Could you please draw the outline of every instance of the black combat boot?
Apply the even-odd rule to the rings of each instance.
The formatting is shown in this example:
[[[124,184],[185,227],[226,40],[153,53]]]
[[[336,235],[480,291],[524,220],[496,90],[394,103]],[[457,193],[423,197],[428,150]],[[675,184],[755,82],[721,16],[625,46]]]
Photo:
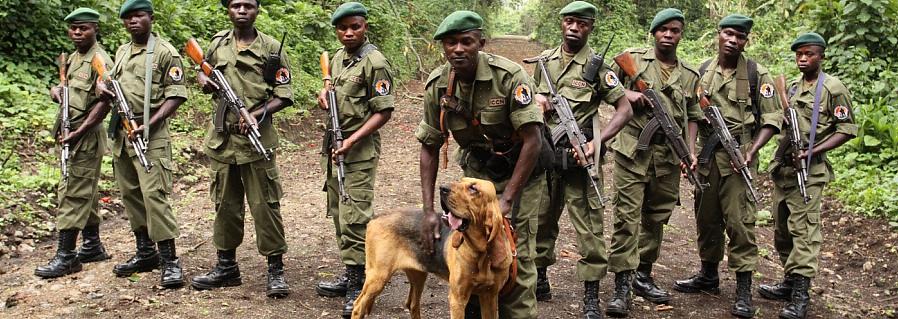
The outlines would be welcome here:
[[[551,291],[551,287],[547,275],[547,267],[538,267],[537,270],[536,297],[537,301],[546,301],[551,300],[552,296]]]
[[[631,285],[633,271],[624,271],[615,273],[615,284],[614,293],[611,300],[607,305],[606,310],[606,314],[612,317],[624,317],[628,316],[632,297],[632,290]]]
[[[602,319],[603,315],[600,307],[600,303],[598,295],[599,287],[599,281],[586,281],[584,284],[584,295],[583,302],[584,306],[583,313],[583,319]]]
[[[118,277],[127,277],[139,272],[149,272],[159,267],[160,263],[160,258],[154,243],[150,239],[146,229],[134,232],[137,249],[135,255],[125,262],[114,266],[113,271]]]
[[[760,296],[766,299],[774,300],[779,301],[790,301],[792,293],[794,283],[792,278],[788,276],[785,276],[784,280],[778,283],[769,285],[765,284],[761,284],[757,290]]]
[[[793,284],[791,300],[779,314],[779,318],[788,319],[802,319],[806,318],[810,301],[809,291],[810,287],[810,278],[799,275],[791,275]]]
[[[242,285],[242,280],[239,268],[236,259],[236,250],[218,250],[217,254],[218,260],[214,268],[209,272],[204,275],[192,277],[191,286],[198,290],[205,290],[224,287],[237,286]]]
[[[674,290],[685,293],[698,293],[703,292],[717,295],[720,294],[719,285],[719,280],[717,266],[719,265],[715,262],[709,262],[701,261],[701,269],[699,273],[685,280],[677,280],[674,285]]]
[[[658,287],[651,276],[652,264],[641,263],[638,267],[635,273],[635,277],[633,281],[633,291],[635,295],[640,296],[653,303],[658,304],[667,304],[671,299],[670,293]]]
[[[736,288],[736,298],[732,309],[731,310],[731,314],[737,317],[744,318],[750,318],[754,317],[755,309],[752,304],[751,286],[752,284],[752,271],[747,271],[745,272],[737,272],[736,275],[737,279]]]
[[[169,289],[181,287],[185,281],[183,275],[181,266],[176,254],[176,247],[174,239],[170,239],[157,242],[161,259],[161,264],[160,285],[164,288]]]
[[[342,314],[345,319],[351,317],[355,301],[361,292],[365,279],[365,272],[364,265],[349,265],[347,274],[348,280],[346,297],[346,301],[343,308]]]
[[[317,284],[316,288],[316,292],[319,296],[330,297],[343,297],[346,295],[348,279],[347,272],[348,274],[348,266],[342,275],[342,276],[333,281],[322,281]]]
[[[269,298],[280,298],[288,296],[290,292],[290,288],[286,281],[284,274],[284,267],[282,255],[273,255],[267,257],[268,263],[268,277],[266,293]]]
[[[78,229],[67,229],[58,231],[58,241],[56,255],[51,259],[47,265],[37,267],[33,273],[42,278],[55,278],[78,272],[82,270],[82,264],[78,259],[75,249],[78,233]]]
[[[100,239],[99,230],[99,224],[95,225],[87,225],[82,231],[82,244],[77,254],[78,259],[82,263],[96,262],[106,260],[111,258],[107,253]]]

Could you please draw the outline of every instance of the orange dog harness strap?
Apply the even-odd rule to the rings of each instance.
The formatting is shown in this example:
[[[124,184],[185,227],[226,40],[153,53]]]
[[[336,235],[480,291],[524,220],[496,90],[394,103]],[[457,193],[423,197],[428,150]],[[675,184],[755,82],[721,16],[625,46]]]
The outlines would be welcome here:
[[[505,284],[501,289],[499,293],[500,296],[506,295],[511,292],[512,288],[516,285],[517,269],[517,260],[516,245],[517,237],[515,233],[512,229],[509,218],[503,218],[503,224],[506,234],[509,239],[509,244],[512,254],[512,262],[510,265],[509,277],[507,282]]]

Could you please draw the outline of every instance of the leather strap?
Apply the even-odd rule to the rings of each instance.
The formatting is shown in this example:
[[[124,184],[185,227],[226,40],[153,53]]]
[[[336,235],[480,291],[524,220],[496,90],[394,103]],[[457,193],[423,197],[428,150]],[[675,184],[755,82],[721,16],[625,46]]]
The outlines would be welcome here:
[[[516,245],[517,237],[515,233],[513,232],[512,227],[508,218],[503,218],[503,228],[505,229],[507,240],[509,244],[511,252],[512,263],[510,264],[509,275],[508,279],[501,289],[499,293],[500,297],[506,295],[514,288],[516,284],[517,272],[517,258]]]

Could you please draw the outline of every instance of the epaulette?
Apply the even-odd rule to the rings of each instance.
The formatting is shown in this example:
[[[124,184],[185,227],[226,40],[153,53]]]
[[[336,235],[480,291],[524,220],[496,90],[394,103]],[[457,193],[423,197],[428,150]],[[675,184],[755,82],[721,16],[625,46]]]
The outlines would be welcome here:
[[[684,68],[685,69],[693,73],[696,77],[700,77],[701,76],[697,68],[696,68],[690,63],[681,60],[682,64]]]
[[[433,82],[440,78],[445,68],[448,64],[445,64],[438,67],[431,72],[427,79],[425,83],[425,88],[430,86],[432,82]]]
[[[166,40],[159,38],[157,38],[157,42],[158,40],[160,45],[170,52],[171,56],[174,57],[180,57],[180,54],[178,50],[174,48],[174,46]]]
[[[639,54],[643,55],[647,53],[648,52],[648,48],[629,48],[624,51],[628,52],[632,54]]]
[[[379,49],[375,49],[368,53],[366,57],[371,63],[373,69],[381,69],[388,68],[389,64],[386,58],[383,54]]]
[[[823,84],[825,88],[827,88],[830,93],[835,96],[835,95],[846,94],[848,90],[841,80],[831,74],[827,73]]]
[[[232,30],[223,30],[213,35],[212,40],[213,38],[213,40],[217,38],[223,38],[227,36],[231,31]]]
[[[488,64],[504,70],[512,74],[522,71],[522,69],[520,65],[504,57],[496,55],[490,54],[488,52],[487,56],[488,56],[487,60]]]

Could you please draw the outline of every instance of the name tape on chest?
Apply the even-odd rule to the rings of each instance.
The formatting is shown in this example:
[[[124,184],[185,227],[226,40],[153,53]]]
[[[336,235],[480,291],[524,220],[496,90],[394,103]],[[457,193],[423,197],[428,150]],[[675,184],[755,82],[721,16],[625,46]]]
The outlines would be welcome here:
[[[604,78],[607,86],[610,88],[613,88],[617,86],[620,82],[616,75],[613,71],[607,71]]]
[[[765,98],[771,98],[775,93],[775,91],[774,86],[768,83],[763,83],[760,87],[759,91],[761,95]]]
[[[489,101],[488,105],[491,107],[495,107],[502,106],[505,104],[505,99],[501,98],[490,98]]]
[[[524,105],[529,104],[532,100],[532,94],[531,90],[528,85],[524,84],[519,84],[514,91],[514,98],[519,104]]]
[[[88,80],[89,78],[89,74],[85,72],[78,72],[76,75],[76,77],[82,80]]]
[[[572,79],[570,85],[575,88],[585,88],[589,85],[588,84],[587,82],[575,79]]]
[[[354,76],[349,76],[347,79],[347,81],[358,84],[361,84],[363,81],[361,77],[353,75]]]

